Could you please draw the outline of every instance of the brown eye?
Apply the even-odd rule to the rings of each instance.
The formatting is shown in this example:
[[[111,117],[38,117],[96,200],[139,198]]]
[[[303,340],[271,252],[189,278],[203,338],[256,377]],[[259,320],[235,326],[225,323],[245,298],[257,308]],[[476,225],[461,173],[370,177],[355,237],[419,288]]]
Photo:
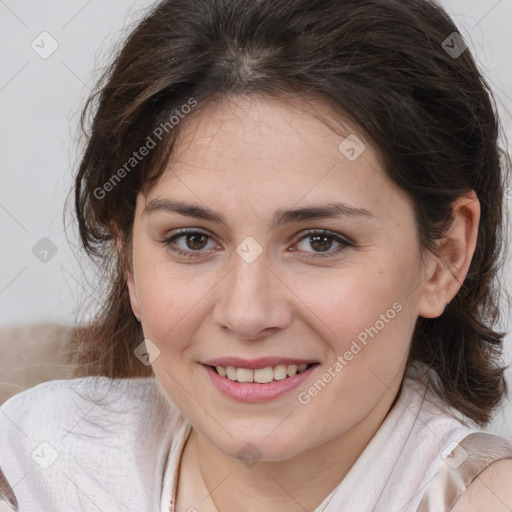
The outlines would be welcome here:
[[[311,246],[316,250],[322,252],[326,251],[332,247],[333,238],[325,235],[310,235]]]
[[[201,233],[193,233],[184,235],[187,247],[193,250],[200,250],[204,248],[206,244],[207,236]]]
[[[299,250],[307,252],[312,252],[307,250],[308,246],[314,250],[313,254],[307,257],[323,257],[324,252],[326,257],[337,254],[344,250],[346,248],[354,245],[354,244],[341,236],[339,234],[323,230],[313,230],[308,232],[299,240],[298,244],[305,242],[306,247]],[[333,242],[339,245],[332,250],[329,250],[333,247]]]
[[[194,257],[203,256],[208,249],[207,248],[208,240],[211,239],[210,235],[201,231],[190,229],[182,230],[161,241],[163,245],[173,252],[181,256],[190,257]],[[179,240],[183,240],[179,246],[177,242]]]

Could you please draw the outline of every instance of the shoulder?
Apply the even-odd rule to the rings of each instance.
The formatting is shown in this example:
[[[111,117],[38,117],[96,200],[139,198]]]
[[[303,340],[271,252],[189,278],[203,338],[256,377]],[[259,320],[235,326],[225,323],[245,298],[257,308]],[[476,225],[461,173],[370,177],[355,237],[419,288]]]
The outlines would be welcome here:
[[[510,512],[512,509],[512,459],[502,459],[491,464],[483,471],[479,474],[457,501],[450,512]]]
[[[107,438],[111,447],[122,449],[122,443],[133,442],[143,429],[159,431],[162,422],[168,426],[179,413],[165,397],[153,378],[111,379],[104,377],[87,377],[75,379],[49,381],[13,396],[0,407],[0,447],[15,456],[25,455],[37,447],[42,440],[67,448],[96,444],[104,444]]]
[[[114,414],[119,413],[123,416],[141,415],[151,411],[156,408],[166,410],[171,408],[171,403],[167,401],[153,377],[145,377],[125,379],[110,379],[106,377],[91,377],[71,379],[48,381],[17,394],[12,397],[0,406],[0,427],[16,426],[20,429],[24,426],[28,428],[36,425],[41,428],[47,423],[51,423],[52,429],[70,422],[76,415],[92,417],[96,415],[103,417],[108,413]]]
[[[144,402],[152,396],[156,399],[158,394],[156,385],[151,378],[115,379],[110,379],[106,377],[92,377],[47,381],[14,395],[0,406],[0,410],[6,415],[10,413],[20,417],[22,421],[30,420],[33,415],[26,413],[31,413],[34,409],[43,414],[50,412],[47,407],[52,406],[51,414],[55,419],[55,413],[60,412],[67,414],[71,413],[86,403],[102,404],[119,402],[128,404],[131,400]]]
[[[134,502],[141,509],[154,509],[154,503],[144,501],[157,493],[154,475],[164,464],[180,413],[167,398],[153,377],[111,380],[105,377],[87,377],[77,379],[49,381],[13,396],[0,407],[0,467],[8,483],[14,490],[22,510],[44,502],[46,510],[62,510],[55,507],[64,499],[73,504],[65,509],[84,510],[79,489],[87,489],[87,493],[96,495],[104,510],[118,510],[119,503]],[[143,474],[139,473],[142,466],[148,469]]]

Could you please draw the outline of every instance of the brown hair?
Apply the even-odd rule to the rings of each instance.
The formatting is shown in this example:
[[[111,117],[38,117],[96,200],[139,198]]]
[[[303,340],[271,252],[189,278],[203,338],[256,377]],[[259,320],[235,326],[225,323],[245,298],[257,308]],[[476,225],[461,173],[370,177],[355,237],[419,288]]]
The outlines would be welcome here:
[[[84,108],[81,123],[87,141],[75,182],[75,205],[82,247],[98,263],[107,298],[93,321],[79,328],[73,346],[74,377],[97,375],[118,378],[153,375],[151,366],[145,366],[134,355],[134,349],[143,341],[143,332],[130,307],[125,271],[130,265],[130,241],[137,193],[147,191],[163,172],[182,124],[170,125],[171,116],[183,117],[184,105],[196,102],[195,114],[208,103],[224,95],[263,94],[316,98],[335,106],[371,140],[380,153],[388,177],[408,194],[414,205],[421,249],[435,251],[436,243],[450,228],[453,201],[466,191],[475,190],[482,206],[477,245],[466,280],[440,318],[417,320],[409,360],[419,360],[435,370],[442,386],[438,391],[446,403],[483,425],[507,391],[500,359],[504,334],[494,330],[499,319],[499,285],[497,277],[504,245],[504,191],[510,161],[498,146],[499,126],[492,94],[468,50],[457,56],[447,50],[445,40],[453,47],[457,27],[435,2],[422,0],[165,0],[156,5],[127,37]],[[136,150],[146,144],[160,125],[168,127],[158,143],[143,159],[126,166]]]

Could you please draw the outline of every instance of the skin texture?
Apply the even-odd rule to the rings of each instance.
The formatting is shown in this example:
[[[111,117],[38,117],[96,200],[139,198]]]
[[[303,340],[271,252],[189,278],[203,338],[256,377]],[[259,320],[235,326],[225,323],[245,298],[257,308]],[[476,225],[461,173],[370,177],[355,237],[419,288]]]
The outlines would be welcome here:
[[[454,205],[454,225],[437,255],[420,253],[412,207],[407,197],[386,178],[375,149],[356,128],[344,123],[334,130],[312,114],[312,106],[323,116],[329,112],[323,103],[281,100],[258,96],[230,98],[207,107],[185,121],[172,161],[156,186],[146,196],[138,194],[133,231],[132,268],[127,278],[133,312],[141,323],[145,334],[161,351],[152,366],[160,386],[194,427],[184,452],[178,496],[178,512],[194,506],[203,512],[245,510],[312,511],[340,482],[382,423],[400,389],[416,317],[438,317],[457,292],[466,275],[474,250],[480,210],[476,195],[471,191]],[[245,404],[223,396],[212,384],[201,362],[224,355],[252,359],[265,356],[297,357],[321,363],[304,384],[272,402]],[[346,351],[361,332],[375,324],[397,302],[402,308],[307,405],[298,402],[298,394],[307,389]],[[371,211],[371,217],[345,217],[297,221],[272,228],[274,211],[339,202]],[[223,213],[225,224],[161,211],[143,213],[150,201],[166,198],[199,205]],[[357,160],[350,161],[337,147],[352,132],[367,146]],[[250,264],[240,257],[235,249],[250,235],[264,251]],[[237,458],[237,452],[249,442],[256,447],[261,458],[250,468]],[[353,242],[344,247],[332,238],[315,242],[307,230],[329,230]],[[182,236],[166,246],[162,241],[181,228],[195,228],[209,236],[205,239]],[[182,482],[200,475],[202,481],[192,488]],[[197,257],[181,257],[171,250],[176,247]],[[204,485],[213,493],[204,503]]]
[[[512,509],[512,487],[510,483],[512,480],[512,460],[501,460],[493,463],[480,474],[472,483],[467,490],[456,502],[451,512],[510,512]]]

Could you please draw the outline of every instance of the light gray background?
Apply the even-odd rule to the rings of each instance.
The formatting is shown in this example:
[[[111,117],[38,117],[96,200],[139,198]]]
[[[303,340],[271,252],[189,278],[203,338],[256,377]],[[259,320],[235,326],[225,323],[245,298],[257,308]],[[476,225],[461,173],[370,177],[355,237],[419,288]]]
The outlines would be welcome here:
[[[0,109],[0,230],[1,236],[0,267],[0,327],[42,321],[74,323],[80,294],[94,295],[95,291],[82,274],[85,260],[81,259],[79,264],[70,246],[77,246],[73,225],[68,228],[69,243],[64,231],[63,216],[64,201],[72,184],[71,170],[76,168],[76,149],[73,145],[80,109],[101,68],[107,61],[109,50],[129,24],[141,14],[153,1],[101,0],[55,0],[43,2],[32,0],[0,0]],[[447,0],[442,3],[455,20],[482,69],[486,74],[498,97],[507,139],[511,140],[512,82],[511,52],[512,48],[512,0]],[[44,30],[58,43],[57,51],[44,60],[30,46]],[[48,237],[56,246],[58,253],[45,264],[32,253],[32,247],[43,237]],[[512,404],[507,403],[505,410],[497,416],[490,429],[512,437]],[[510,359],[512,340],[509,334],[506,345],[508,363]],[[508,289],[512,290],[509,267],[504,278]]]

